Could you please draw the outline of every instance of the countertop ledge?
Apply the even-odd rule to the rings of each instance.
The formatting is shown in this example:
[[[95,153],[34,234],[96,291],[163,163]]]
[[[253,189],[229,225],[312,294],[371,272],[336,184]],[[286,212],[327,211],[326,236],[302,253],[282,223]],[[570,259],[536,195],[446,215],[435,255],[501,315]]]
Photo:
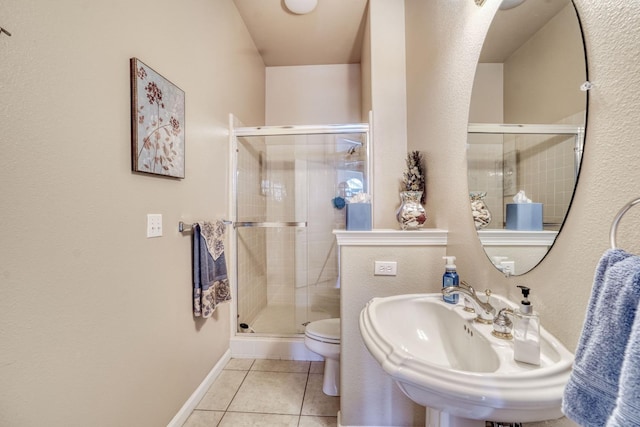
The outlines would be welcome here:
[[[387,229],[375,229],[368,231],[360,231],[334,230],[333,232],[336,237],[339,246],[446,246],[447,242],[447,230],[441,229],[401,230]]]

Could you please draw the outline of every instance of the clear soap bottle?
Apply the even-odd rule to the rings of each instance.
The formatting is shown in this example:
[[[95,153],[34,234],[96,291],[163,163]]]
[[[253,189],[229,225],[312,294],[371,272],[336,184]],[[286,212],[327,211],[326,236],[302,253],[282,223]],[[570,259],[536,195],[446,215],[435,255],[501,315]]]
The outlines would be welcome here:
[[[514,316],[515,318],[513,330],[514,344],[514,360],[534,365],[540,365],[540,323],[538,315],[534,313],[533,307],[527,298],[531,290],[525,286],[518,286],[522,290],[523,299],[518,310],[515,310]]]

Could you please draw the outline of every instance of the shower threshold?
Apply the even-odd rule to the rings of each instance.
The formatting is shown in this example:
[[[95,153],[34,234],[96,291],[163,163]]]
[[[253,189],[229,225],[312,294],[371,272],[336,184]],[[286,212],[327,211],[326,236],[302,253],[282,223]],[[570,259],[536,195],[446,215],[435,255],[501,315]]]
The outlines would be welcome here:
[[[231,349],[232,357],[241,358],[275,359],[294,360],[303,360],[322,361],[322,357],[308,350],[304,344],[304,331],[305,327],[303,323],[331,317],[328,313],[313,311],[307,314],[309,319],[297,325],[295,321],[295,307],[291,305],[269,305],[262,310],[254,322],[249,325],[245,332],[238,332],[231,339]]]
[[[307,349],[304,343],[304,335],[300,334],[297,336],[270,336],[266,334],[250,333],[239,333],[231,337],[230,344],[231,358],[258,359],[294,360],[315,361],[321,361],[324,359],[319,355]]]

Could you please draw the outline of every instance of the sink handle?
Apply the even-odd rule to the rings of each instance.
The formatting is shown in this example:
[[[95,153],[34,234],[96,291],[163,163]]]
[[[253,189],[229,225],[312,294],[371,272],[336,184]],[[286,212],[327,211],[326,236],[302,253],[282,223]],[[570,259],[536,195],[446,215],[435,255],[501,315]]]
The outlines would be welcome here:
[[[465,281],[461,281],[459,286],[466,289],[468,291],[472,294],[475,295],[477,294],[474,288]],[[488,297],[490,297],[492,293],[491,289],[486,289],[484,292],[487,298],[487,302],[488,300],[489,302]]]
[[[498,338],[502,339],[509,340],[513,338],[512,334],[513,324],[509,318],[508,315],[514,316],[514,311],[509,308],[504,308],[499,311],[497,316],[493,319],[493,328],[492,335]]]

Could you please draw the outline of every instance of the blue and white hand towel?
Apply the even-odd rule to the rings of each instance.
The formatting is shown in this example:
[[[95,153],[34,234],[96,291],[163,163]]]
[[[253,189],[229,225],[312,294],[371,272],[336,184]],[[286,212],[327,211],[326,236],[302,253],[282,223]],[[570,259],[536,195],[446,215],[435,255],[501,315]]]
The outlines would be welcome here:
[[[640,299],[640,257],[628,253],[619,249],[612,249],[605,252],[597,267],[585,322],[576,352],[573,370],[565,390],[562,410],[567,417],[585,427],[601,427],[606,425],[616,407],[616,401],[625,400],[621,393],[628,393],[627,388],[631,388],[633,393],[638,393],[638,357],[640,350],[632,350],[632,332],[637,335],[636,315]],[[625,404],[619,411],[622,417],[628,416],[628,408],[639,405],[637,399],[629,405]],[[631,371],[635,370],[635,383],[631,384],[628,380],[633,380],[634,372],[622,374],[623,362],[631,366]],[[636,360],[627,362],[626,358],[633,355],[625,353],[628,346],[630,352],[636,351]],[[623,426],[640,425],[636,423],[611,424],[611,426]],[[633,414],[638,418],[638,411]]]
[[[193,306],[194,316],[210,317],[219,303],[231,300],[231,295],[227,272],[223,240],[226,227],[222,221],[218,221],[214,224],[207,222],[194,224],[193,229],[193,278],[194,286],[193,295],[194,301]]]

